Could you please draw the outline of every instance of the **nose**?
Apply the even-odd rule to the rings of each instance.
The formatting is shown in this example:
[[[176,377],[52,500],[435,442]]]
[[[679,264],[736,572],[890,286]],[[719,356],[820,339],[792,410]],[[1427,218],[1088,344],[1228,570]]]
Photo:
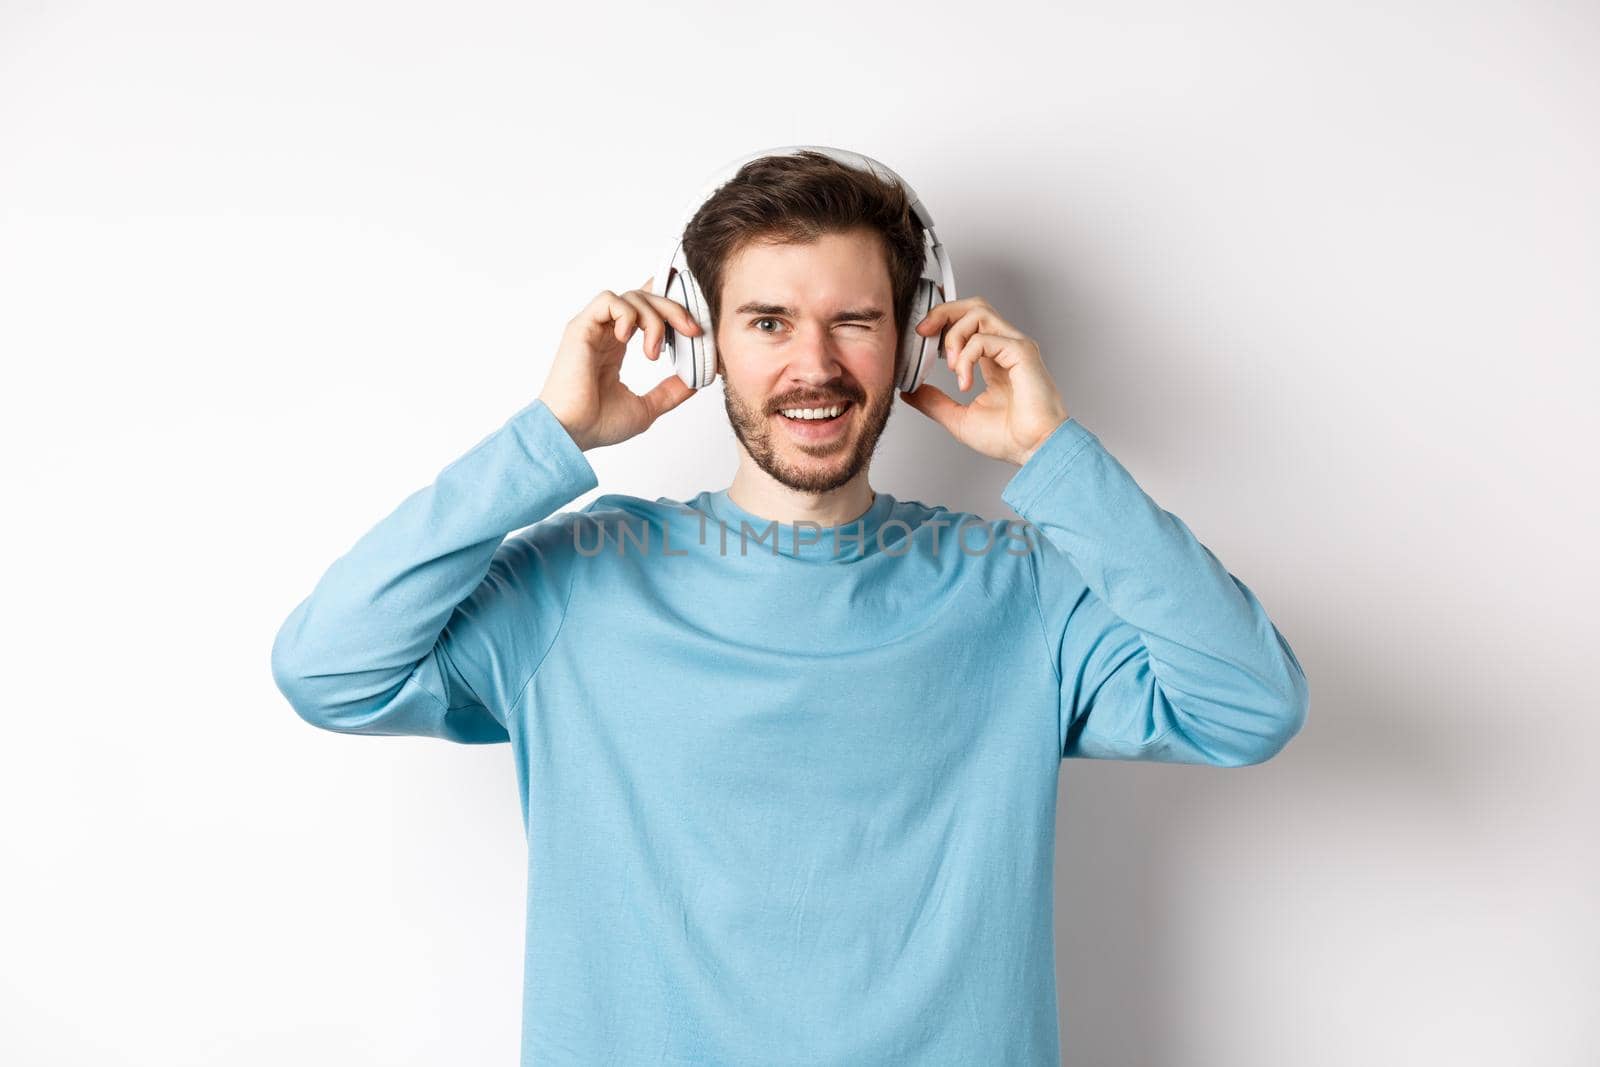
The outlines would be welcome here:
[[[832,337],[824,327],[807,326],[798,331],[790,346],[790,361],[787,369],[789,378],[794,383],[816,386],[825,384],[839,378],[842,367]]]

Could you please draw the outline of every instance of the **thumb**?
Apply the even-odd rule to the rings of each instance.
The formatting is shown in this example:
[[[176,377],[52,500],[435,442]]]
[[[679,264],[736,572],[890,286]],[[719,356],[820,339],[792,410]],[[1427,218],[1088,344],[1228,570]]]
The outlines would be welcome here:
[[[662,415],[678,406],[694,394],[694,390],[674,373],[664,378],[642,397],[649,414],[651,424]]]
[[[938,423],[954,436],[965,411],[965,406],[953,399],[940,388],[930,383],[925,383],[913,392],[900,394],[905,401]]]

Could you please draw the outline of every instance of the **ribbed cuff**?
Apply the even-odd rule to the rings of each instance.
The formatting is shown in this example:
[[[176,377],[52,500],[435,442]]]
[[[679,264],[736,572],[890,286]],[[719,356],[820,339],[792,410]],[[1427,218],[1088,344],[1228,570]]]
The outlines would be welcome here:
[[[598,477],[585,453],[543,400],[537,399],[508,419],[506,425],[528,456],[547,466],[567,485],[574,489],[573,498],[599,485]]]
[[[1099,446],[1098,438],[1074,418],[1069,418],[1053,431],[1013,476],[1002,491],[1001,498],[1007,505],[1020,514],[1025,514],[1028,507],[1056,481],[1067,468],[1089,445]]]

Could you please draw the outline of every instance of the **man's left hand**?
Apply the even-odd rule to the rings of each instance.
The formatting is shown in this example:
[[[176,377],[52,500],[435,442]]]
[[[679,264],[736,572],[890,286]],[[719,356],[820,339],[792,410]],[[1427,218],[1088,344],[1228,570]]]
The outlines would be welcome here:
[[[942,426],[960,442],[988,457],[1022,465],[1069,416],[1056,385],[1044,365],[1038,344],[1005,321],[981,296],[936,304],[914,329],[926,338],[947,326],[944,355],[963,392],[972,387],[974,374],[980,371],[985,389],[965,405],[929,382],[900,397]]]

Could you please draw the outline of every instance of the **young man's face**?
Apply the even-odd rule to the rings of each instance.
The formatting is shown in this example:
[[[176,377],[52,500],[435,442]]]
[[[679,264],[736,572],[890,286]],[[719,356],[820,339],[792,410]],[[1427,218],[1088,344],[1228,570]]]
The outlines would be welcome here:
[[[893,407],[897,330],[885,250],[876,232],[864,229],[823,235],[811,244],[746,244],[726,266],[716,343],[726,407],[734,432],[755,463],[776,481],[797,491],[821,493],[843,486],[868,464]],[[800,421],[781,414],[782,410],[841,406],[845,409],[833,419]]]

